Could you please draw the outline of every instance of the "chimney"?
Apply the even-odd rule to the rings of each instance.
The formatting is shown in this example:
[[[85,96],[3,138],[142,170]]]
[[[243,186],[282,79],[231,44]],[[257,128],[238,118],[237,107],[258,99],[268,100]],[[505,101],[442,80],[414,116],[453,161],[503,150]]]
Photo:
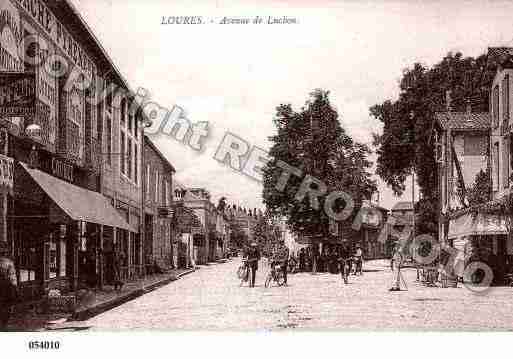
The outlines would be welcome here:
[[[466,112],[467,114],[471,114],[472,112],[472,105],[470,99],[467,99],[466,104]]]
[[[446,90],[446,108],[447,112],[451,112],[452,111],[451,106],[451,90]]]

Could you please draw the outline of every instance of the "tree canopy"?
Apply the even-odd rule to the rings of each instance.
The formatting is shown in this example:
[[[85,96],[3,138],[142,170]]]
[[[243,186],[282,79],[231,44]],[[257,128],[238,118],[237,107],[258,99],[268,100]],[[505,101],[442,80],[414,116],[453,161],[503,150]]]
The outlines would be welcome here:
[[[372,163],[366,158],[370,152],[368,146],[354,141],[346,132],[338,120],[338,113],[330,104],[328,91],[315,90],[302,108],[298,111],[294,110],[290,104],[283,104],[277,107],[274,122],[278,134],[269,138],[272,143],[270,154],[272,160],[264,170],[264,178],[263,201],[267,208],[274,216],[286,218],[292,231],[307,235],[319,235],[328,236],[329,218],[323,210],[326,196],[319,196],[319,208],[315,209],[308,196],[301,200],[296,197],[302,181],[308,175],[320,180],[327,188],[327,193],[338,190],[351,194],[357,210],[363,199],[368,199],[377,188],[369,172]],[[283,192],[276,187],[283,170],[279,161],[300,170],[301,175],[291,175]],[[334,211],[337,212],[346,205],[342,199],[335,203]],[[311,188],[320,190],[319,183],[312,183]]]
[[[446,110],[447,93],[450,93],[450,106],[453,111],[465,111],[468,102],[474,112],[488,112],[489,87],[496,71],[496,63],[488,60],[486,54],[475,57],[466,57],[459,53],[448,53],[441,61],[430,67],[417,63],[405,70],[399,84],[399,95],[397,100],[387,100],[370,108],[370,114],[383,123],[383,133],[374,135],[374,144],[377,150],[377,161],[376,172],[386,184],[390,186],[396,195],[401,195],[404,191],[406,178],[415,170],[422,198],[417,205],[416,209],[422,217],[420,232],[435,232],[437,228],[436,221],[436,202],[439,197],[437,191],[437,168],[434,156],[434,146],[432,132],[435,112]]]

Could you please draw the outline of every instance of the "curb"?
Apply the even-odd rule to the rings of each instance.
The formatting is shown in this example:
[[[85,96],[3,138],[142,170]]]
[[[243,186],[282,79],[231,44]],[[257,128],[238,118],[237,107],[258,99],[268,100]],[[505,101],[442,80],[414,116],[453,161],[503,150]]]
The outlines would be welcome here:
[[[134,290],[124,295],[96,306],[79,311],[74,312],[70,320],[81,321],[87,320],[102,313],[112,309],[137,298],[153,291],[159,288],[172,282],[177,280],[183,276],[195,271],[195,268],[187,271],[155,283],[150,284],[149,286]]]

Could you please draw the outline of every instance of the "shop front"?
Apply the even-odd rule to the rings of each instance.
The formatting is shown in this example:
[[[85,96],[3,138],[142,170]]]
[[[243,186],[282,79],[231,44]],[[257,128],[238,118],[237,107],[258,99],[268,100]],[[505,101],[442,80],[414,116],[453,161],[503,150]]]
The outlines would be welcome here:
[[[53,288],[64,292],[85,287],[102,286],[106,275],[106,257],[102,254],[116,243],[116,232],[134,230],[119,214],[107,198],[99,193],[88,190],[59,179],[49,174],[20,162],[15,165],[14,176],[14,190],[13,203],[8,216],[12,233],[15,259],[22,298],[31,299],[40,297]]]
[[[510,265],[513,254],[513,248],[512,243],[508,241],[506,219],[504,215],[485,213],[466,213],[449,220],[448,241],[449,245],[458,250],[459,265],[455,270],[461,277],[465,265],[473,261],[480,261],[486,263],[493,271],[495,284],[501,284]]]

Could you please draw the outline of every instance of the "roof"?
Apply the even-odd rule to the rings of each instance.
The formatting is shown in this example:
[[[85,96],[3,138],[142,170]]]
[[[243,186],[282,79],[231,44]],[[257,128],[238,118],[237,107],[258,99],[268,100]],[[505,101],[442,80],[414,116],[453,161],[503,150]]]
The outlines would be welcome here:
[[[144,135],[145,143],[146,144],[155,152],[166,165],[170,167],[172,172],[175,173],[176,171],[174,167],[169,161],[156,146],[150,139],[147,135]]]
[[[438,112],[434,114],[436,119],[439,122],[443,129],[464,130],[489,130],[491,122],[491,117],[489,113],[479,113],[457,112]]]
[[[189,190],[189,188],[185,186],[178,181],[173,179],[172,184],[172,190],[173,192],[178,189],[179,190],[185,190],[186,192],[185,197],[182,199],[185,201],[199,201],[203,200],[203,199],[197,196]]]
[[[503,61],[505,59],[511,56],[513,56],[513,48],[511,47],[489,47],[488,50],[487,54],[488,58],[488,62],[492,62],[499,63]]]
[[[399,202],[398,202],[393,206],[391,210],[394,211],[403,211],[408,210],[413,211],[413,206],[411,202],[412,201],[401,201]]]
[[[109,200],[100,193],[91,191],[64,181],[39,170],[31,168],[24,164],[20,163],[21,166],[54,203],[58,207],[68,216],[72,219],[111,226],[135,232],[139,232],[137,228],[132,228],[116,209],[112,205]]]

